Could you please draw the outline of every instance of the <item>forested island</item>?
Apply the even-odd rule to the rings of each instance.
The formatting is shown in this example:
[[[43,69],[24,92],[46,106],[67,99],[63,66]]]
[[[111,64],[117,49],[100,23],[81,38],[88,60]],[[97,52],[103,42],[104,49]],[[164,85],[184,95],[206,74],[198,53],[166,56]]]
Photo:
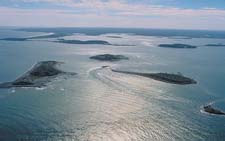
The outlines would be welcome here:
[[[169,83],[184,85],[191,84],[196,84],[197,82],[193,79],[186,77],[180,74],[176,74],[164,73],[143,73],[135,72],[123,71],[112,69],[111,69],[113,72],[122,73],[128,74],[141,76],[153,79],[155,80],[164,82]]]
[[[118,55],[106,54],[100,54],[102,55],[91,56],[90,59],[93,59],[101,61],[109,61],[113,62],[114,61],[126,60],[130,59],[127,57],[122,55]]]
[[[210,47],[212,46],[217,47],[225,47],[225,44],[217,43],[219,44],[210,44],[204,45]]]
[[[60,39],[54,42],[56,42],[70,44],[94,44],[107,45],[111,45],[109,42],[101,40],[88,40],[84,41],[80,40],[70,40]]]
[[[57,33],[53,33],[51,34],[43,35],[30,37],[16,38],[4,38],[0,39],[0,40],[11,41],[27,41],[35,39],[44,39],[57,38],[71,35],[72,34],[67,34]]]
[[[183,48],[190,49],[197,48],[197,46],[190,45],[186,44],[160,44],[157,46],[167,48]]]
[[[121,38],[123,37],[117,36],[106,36],[109,38]]]
[[[28,71],[23,75],[19,77],[19,78],[14,81],[0,84],[0,88],[4,88],[19,87],[40,87],[45,86],[46,83],[51,81],[54,78],[58,76],[63,74],[66,75],[75,75],[76,73],[69,72],[65,72],[61,70],[60,70],[56,67],[61,64],[61,62],[53,61],[41,61],[43,62],[39,62],[31,68],[32,69]]]

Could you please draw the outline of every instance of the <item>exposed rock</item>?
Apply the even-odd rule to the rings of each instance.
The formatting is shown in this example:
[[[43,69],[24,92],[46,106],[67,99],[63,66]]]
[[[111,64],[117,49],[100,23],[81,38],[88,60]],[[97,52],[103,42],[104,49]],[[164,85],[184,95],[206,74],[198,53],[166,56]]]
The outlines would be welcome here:
[[[212,114],[221,115],[225,115],[225,112],[222,111],[214,108],[210,105],[205,106],[203,107],[205,112]]]
[[[53,61],[46,61],[44,62],[40,62],[34,66],[34,68],[30,71],[30,75],[38,77],[52,76],[57,75],[61,73],[65,73],[63,72],[62,71],[57,69],[56,66],[58,63],[59,65],[59,62]]]

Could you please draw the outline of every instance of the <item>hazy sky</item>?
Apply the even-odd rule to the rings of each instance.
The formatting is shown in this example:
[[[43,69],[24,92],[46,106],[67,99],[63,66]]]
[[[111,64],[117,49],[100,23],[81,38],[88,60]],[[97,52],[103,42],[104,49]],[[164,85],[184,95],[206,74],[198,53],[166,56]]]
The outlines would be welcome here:
[[[210,29],[225,30],[225,0],[0,0],[0,26],[58,26],[62,27],[66,26],[73,27],[130,27],[161,28],[193,29]]]

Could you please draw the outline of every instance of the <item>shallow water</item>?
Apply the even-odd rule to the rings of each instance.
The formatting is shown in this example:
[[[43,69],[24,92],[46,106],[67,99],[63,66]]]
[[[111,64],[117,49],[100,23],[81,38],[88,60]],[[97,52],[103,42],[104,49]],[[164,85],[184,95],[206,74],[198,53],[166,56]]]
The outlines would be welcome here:
[[[64,79],[59,78],[44,88],[26,88],[0,89],[0,138],[8,140],[22,139],[43,140],[153,140],[220,140],[225,137],[225,116],[220,116],[212,115],[201,112],[202,105],[212,102],[218,107],[225,110],[225,89],[224,85],[225,75],[225,48],[221,47],[205,47],[204,44],[215,43],[225,43],[224,39],[205,38],[177,39],[164,37],[109,33],[108,34],[94,35],[76,34],[64,39],[93,40],[98,39],[105,40],[111,43],[120,44],[132,44],[136,46],[85,45],[77,45],[57,43],[42,41],[0,41],[0,82],[11,81],[18,77],[26,71],[34,64],[39,61],[50,60],[62,61],[66,63],[60,67],[66,71],[79,73],[74,78]],[[166,72],[175,73],[179,72],[196,80],[199,84],[193,85],[183,86],[165,83],[142,77],[125,74],[116,73],[107,68],[100,68],[106,65],[116,69],[139,72]],[[103,53],[120,54],[128,56],[131,59],[117,62],[102,62],[89,59],[90,56]],[[42,35],[44,33],[17,31],[6,29],[1,29],[0,38],[11,37],[24,37]],[[156,46],[162,43],[185,43],[198,46],[198,49],[180,49],[160,48]],[[120,36],[123,38],[109,38],[108,35]]]

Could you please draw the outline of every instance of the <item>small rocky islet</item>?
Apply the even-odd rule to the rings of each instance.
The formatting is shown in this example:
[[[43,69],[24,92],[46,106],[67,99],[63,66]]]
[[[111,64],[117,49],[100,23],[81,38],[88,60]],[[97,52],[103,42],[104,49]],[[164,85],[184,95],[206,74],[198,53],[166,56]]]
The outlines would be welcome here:
[[[75,75],[76,73],[69,72],[65,72],[57,68],[58,65],[62,64],[62,62],[52,61],[41,61],[36,64],[28,71],[23,75],[14,81],[10,82],[2,83],[0,84],[0,88],[4,88],[21,87],[40,87],[45,86],[47,82],[49,82],[53,79],[60,75]]]
[[[160,44],[157,46],[167,48],[171,48],[184,49],[192,49],[197,48],[197,46],[185,44]]]
[[[225,115],[225,112],[215,108],[211,105],[207,105],[203,107],[204,111],[211,114],[220,115]]]
[[[225,47],[225,44],[219,43],[217,44],[208,44],[204,46],[211,47]]]
[[[111,35],[113,36],[107,36],[105,37],[112,38],[123,38],[120,36],[115,36]]]

